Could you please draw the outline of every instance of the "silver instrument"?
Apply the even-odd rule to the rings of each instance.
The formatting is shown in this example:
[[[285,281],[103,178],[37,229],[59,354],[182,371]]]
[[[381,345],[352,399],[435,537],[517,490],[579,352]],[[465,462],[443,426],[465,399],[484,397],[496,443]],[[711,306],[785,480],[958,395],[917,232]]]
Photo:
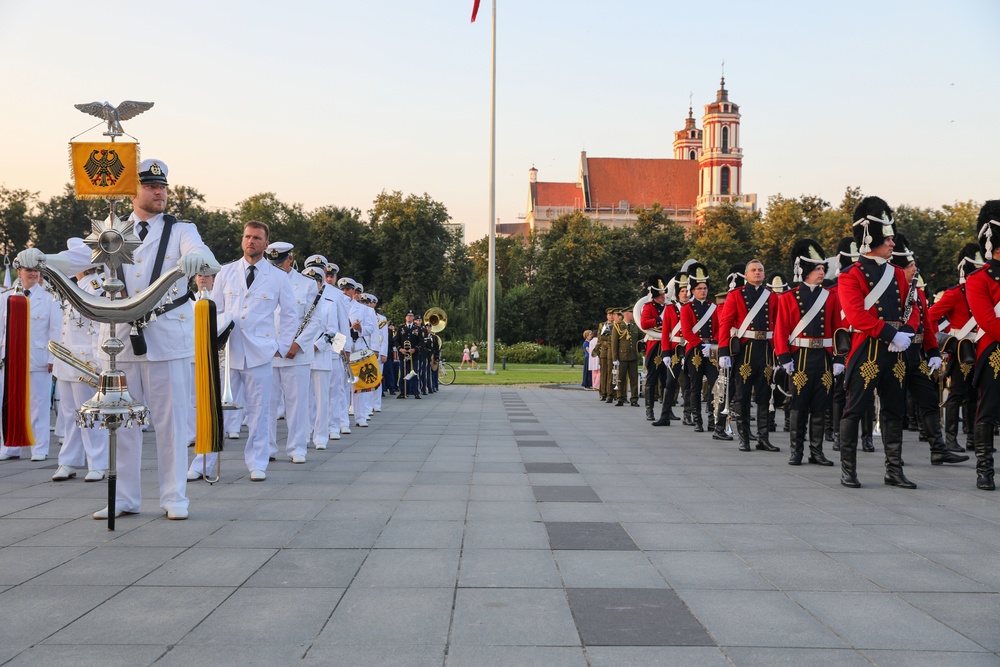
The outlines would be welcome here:
[[[292,340],[298,339],[309,323],[319,302],[322,297],[322,290],[317,295],[313,302],[304,314],[303,319],[298,328]]]
[[[713,410],[715,414],[716,424],[721,420],[726,420],[726,433],[731,435],[730,414],[730,394],[729,390],[731,366],[726,368],[720,368],[717,379],[713,387]]]
[[[97,389],[100,384],[100,370],[95,364],[83,360],[74,355],[68,348],[55,341],[49,341],[48,346],[49,351],[58,359],[75,369],[81,372],[81,376],[77,379]]]

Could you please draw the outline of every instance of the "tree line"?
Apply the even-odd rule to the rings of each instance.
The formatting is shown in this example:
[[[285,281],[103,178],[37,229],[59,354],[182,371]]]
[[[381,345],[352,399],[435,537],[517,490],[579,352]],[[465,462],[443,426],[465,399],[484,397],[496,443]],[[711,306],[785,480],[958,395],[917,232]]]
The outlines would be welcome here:
[[[576,347],[584,330],[599,323],[607,306],[630,307],[644,293],[643,282],[651,272],[671,276],[687,258],[696,258],[710,269],[712,292],[725,291],[724,279],[732,267],[758,257],[769,273],[777,271],[791,279],[789,254],[796,238],[813,237],[833,256],[840,238],[850,235],[853,209],[863,196],[860,188],[848,188],[838,206],[809,194],[794,198],[770,196],[765,213],[743,211],[729,205],[708,210],[703,224],[686,231],[656,204],[637,211],[637,223],[617,230],[603,226],[577,211],[554,220],[550,231],[522,238],[496,238],[497,278],[496,337],[503,342],[538,341],[568,350]],[[250,218],[268,223],[272,240],[292,242],[300,267],[308,255],[322,254],[380,298],[380,310],[393,321],[402,321],[407,308],[420,313],[433,306],[446,310],[449,320],[443,339],[485,340],[487,323],[488,236],[464,246],[458,235],[443,225],[451,219],[445,206],[428,196],[382,191],[363,218],[360,210],[329,205],[306,211],[301,204],[283,202],[273,193],[256,194],[228,209],[208,208],[203,194],[191,186],[171,186],[169,212],[197,225],[204,240],[222,264],[240,258],[243,223]],[[0,252],[10,257],[31,243],[47,253],[65,249],[67,238],[88,236],[92,218],[107,218],[107,203],[76,200],[69,183],[61,194],[44,201],[35,193],[0,186]],[[957,256],[964,244],[974,240],[979,204],[969,201],[932,209],[898,205],[895,210],[898,230],[906,234],[931,293],[957,282]],[[117,215],[125,216],[129,208],[123,203]]]

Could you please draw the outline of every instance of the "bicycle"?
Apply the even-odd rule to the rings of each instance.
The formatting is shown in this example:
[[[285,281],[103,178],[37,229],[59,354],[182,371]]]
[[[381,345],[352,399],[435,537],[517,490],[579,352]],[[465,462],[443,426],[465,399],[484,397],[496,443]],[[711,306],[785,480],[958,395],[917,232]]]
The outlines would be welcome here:
[[[456,378],[456,371],[453,365],[444,361],[443,357],[438,363],[438,380],[440,385],[449,385],[453,384]]]

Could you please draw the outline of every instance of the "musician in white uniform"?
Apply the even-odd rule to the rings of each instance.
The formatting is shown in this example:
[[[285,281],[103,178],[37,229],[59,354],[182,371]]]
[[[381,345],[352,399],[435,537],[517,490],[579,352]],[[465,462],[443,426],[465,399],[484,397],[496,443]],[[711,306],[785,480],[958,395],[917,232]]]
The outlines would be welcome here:
[[[139,167],[140,186],[129,217],[142,244],[133,252],[134,262],[122,266],[119,272],[129,296],[135,295],[147,287],[166,270],[179,266],[187,277],[178,280],[156,310],[157,318],[148,322],[142,332],[146,347],[146,354],[137,354],[129,343],[117,357],[117,367],[125,372],[132,397],[146,405],[155,433],[161,509],[165,510],[169,519],[187,519],[189,502],[186,496],[186,458],[189,399],[194,390],[192,373],[193,339],[190,333],[194,317],[186,280],[197,273],[213,273],[218,270],[218,264],[193,223],[183,222],[164,212],[167,204],[167,167],[161,160],[147,159]],[[116,515],[139,513],[141,501],[141,449],[142,431],[139,427],[118,429],[117,446],[117,488]],[[68,276],[93,266],[91,248],[84,247],[46,256],[36,249],[23,250],[19,255],[22,264],[33,266],[42,261],[55,266]],[[103,324],[99,338],[103,341],[109,337],[110,326]],[[95,519],[107,519],[106,508],[93,514]]]
[[[106,429],[82,429],[77,425],[76,412],[84,402],[94,397],[96,389],[81,380],[81,371],[56,358],[53,368],[59,397],[59,411],[64,415],[65,437],[59,452],[57,469],[51,480],[64,481],[77,476],[76,468],[86,466],[90,469],[83,479],[88,482],[101,481],[106,477],[108,466],[108,435]],[[63,321],[60,344],[79,360],[99,368],[99,341],[95,324],[88,318],[71,307],[67,301],[63,310]],[[104,292],[97,274],[77,274],[77,285],[89,294],[99,295]],[[82,239],[72,237],[68,242],[69,249],[83,245]]]
[[[339,430],[339,434],[350,434],[350,412],[352,407],[354,387],[349,370],[346,366],[338,381],[336,369],[334,372],[332,404],[331,425],[331,437],[334,432]],[[358,292],[356,281],[348,277],[338,278],[336,285],[340,293],[338,305],[338,317],[343,317],[348,328],[343,332],[347,340],[344,352],[345,358],[353,348],[353,337],[361,327],[359,323],[355,329],[355,324],[351,314],[355,308],[354,294]]]
[[[333,358],[332,345],[329,331],[335,327],[333,316],[335,312],[334,304],[321,293],[327,286],[325,282],[325,261],[318,265],[309,265],[310,259],[302,272],[303,276],[315,280],[321,296],[313,316],[321,325],[313,344],[314,354],[310,369],[310,385],[308,395],[308,413],[311,430],[310,437],[315,450],[326,450],[329,437],[330,379],[332,374]]]
[[[22,267],[16,270],[24,292],[29,301],[30,317],[29,332],[30,344],[29,373],[30,395],[29,415],[35,443],[31,448],[31,461],[44,461],[48,455],[50,440],[50,421],[53,357],[47,348],[49,340],[59,340],[61,335],[62,317],[59,300],[44,288],[38,269]],[[0,337],[6,337],[7,299],[16,293],[9,290],[0,304]],[[0,444],[0,460],[22,458],[21,447],[9,448]]]
[[[363,293],[363,285],[356,283],[357,288],[354,292],[354,302],[349,314],[352,329],[357,333],[353,345],[353,351],[374,350],[375,334],[377,326],[374,310],[363,304],[360,300]],[[373,393],[370,389],[369,391],[354,392],[352,401],[355,425],[359,427],[367,427],[368,416],[371,412]]]
[[[291,346],[284,355],[274,358],[272,369],[273,378],[269,417],[270,429],[269,453],[272,459],[277,457],[277,425],[279,402],[283,399],[287,435],[285,452],[292,462],[298,464],[305,463],[307,446],[309,442],[310,422],[308,410],[308,399],[310,387],[310,368],[314,355],[314,343],[320,332],[322,323],[315,311],[322,297],[314,280],[292,270],[294,245],[286,242],[277,242],[270,245],[265,252],[265,257],[276,267],[286,273],[291,283],[296,301],[294,309],[294,323]],[[282,330],[285,306],[281,305],[275,315],[279,338],[285,338],[286,332]]]
[[[374,389],[373,404],[373,412],[381,412],[383,393],[383,385],[385,382],[385,369],[384,365],[388,357],[389,336],[388,321],[386,317],[377,311],[378,298],[373,294],[369,294],[369,304],[375,313],[377,325],[376,333],[378,358],[378,362],[382,375],[382,383]]]
[[[269,411],[271,392],[273,359],[289,352],[296,328],[295,319],[296,305],[294,292],[288,274],[263,259],[268,243],[269,228],[264,222],[248,221],[245,226],[242,240],[243,258],[224,266],[216,277],[212,293],[219,314],[228,313],[233,317],[234,327],[229,338],[231,387],[235,395],[241,392],[249,432],[245,450],[245,462],[252,481],[265,481],[269,458]],[[188,479],[205,474],[211,476],[218,459],[218,453],[195,456],[190,468]],[[281,312],[276,327],[275,312],[280,306]]]

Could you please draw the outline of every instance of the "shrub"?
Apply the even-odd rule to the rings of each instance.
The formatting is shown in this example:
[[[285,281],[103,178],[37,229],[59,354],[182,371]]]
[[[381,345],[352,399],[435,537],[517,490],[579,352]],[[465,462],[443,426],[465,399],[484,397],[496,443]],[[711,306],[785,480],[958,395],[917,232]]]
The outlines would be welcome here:
[[[505,355],[508,363],[543,364],[552,364],[556,363],[559,356],[559,351],[553,347],[538,344],[531,342],[520,342],[505,348],[502,353],[498,351],[498,356]]]

